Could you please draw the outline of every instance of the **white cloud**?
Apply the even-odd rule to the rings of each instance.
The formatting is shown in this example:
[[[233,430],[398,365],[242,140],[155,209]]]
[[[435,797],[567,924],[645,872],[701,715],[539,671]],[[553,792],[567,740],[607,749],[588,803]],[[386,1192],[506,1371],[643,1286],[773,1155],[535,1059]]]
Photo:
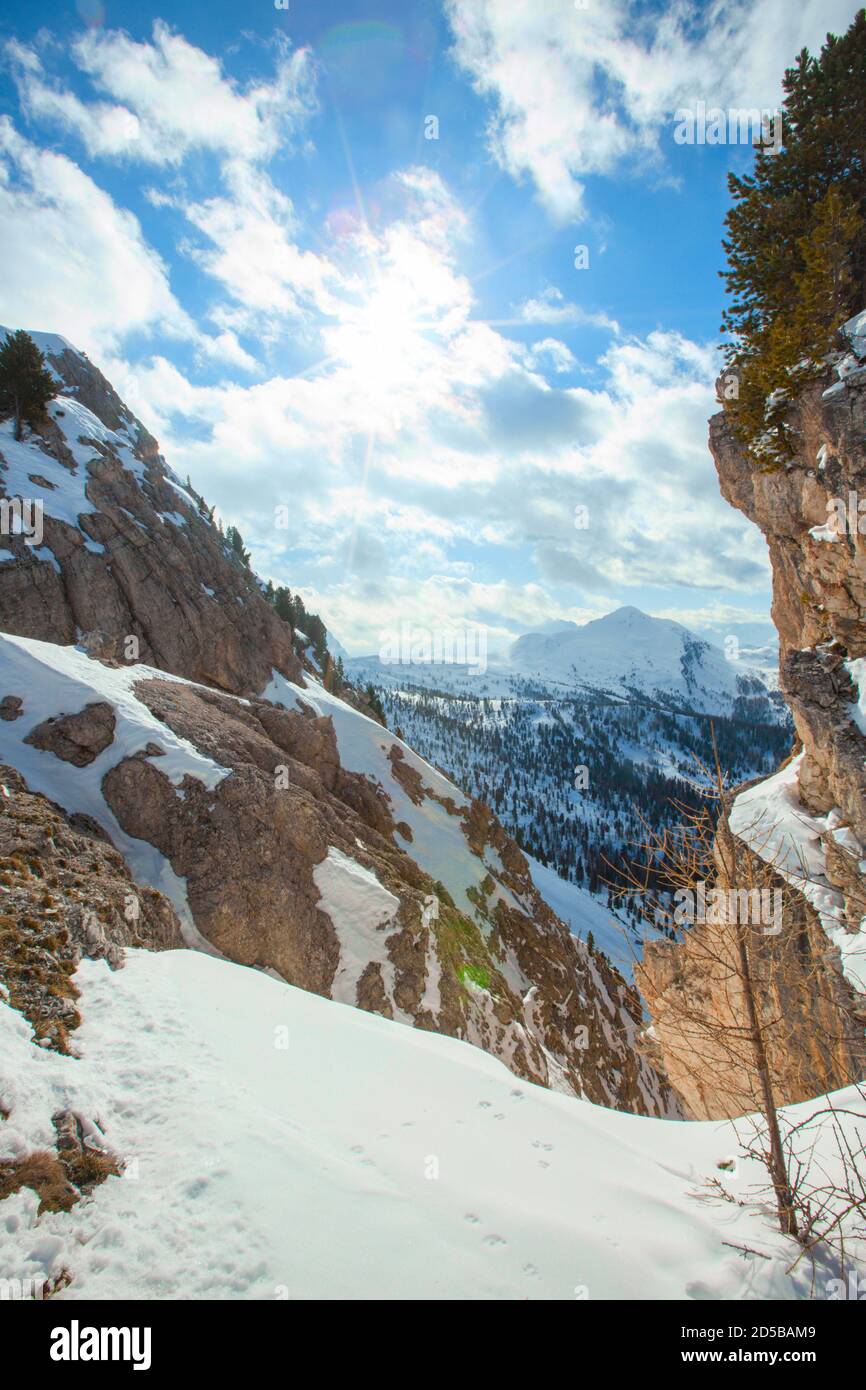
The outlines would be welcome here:
[[[248,369],[255,364],[228,330],[212,338],[199,329],[172,294],[166,265],[144,239],[137,217],[116,205],[108,194],[66,156],[42,149],[21,137],[7,117],[0,118],[0,235],[9,266],[16,270],[4,278],[4,316],[14,326],[60,332],[92,355],[112,354],[125,336],[134,331],[160,331],[172,337],[189,341],[204,355]]]
[[[253,161],[270,159],[315,109],[315,75],[308,49],[294,49],[277,39],[274,79],[250,84],[244,89],[224,74],[220,62],[175,33],[161,19],[154,22],[152,43],[138,43],[121,31],[92,29],[73,45],[71,56],[97,89],[114,101],[85,102],[46,77],[36,51],[13,40],[5,48],[14,66],[23,108],[33,117],[54,120],[79,136],[92,156],[124,156],[160,165],[178,165],[192,149],[208,149],[229,157]]]
[[[531,352],[534,359],[541,357],[548,357],[555,372],[560,374],[568,372],[576,366],[576,359],[566,344],[557,339],[549,337],[532,344]],[[535,360],[530,364],[535,365]]]
[[[213,60],[158,25],[152,44],[135,44],[123,35],[95,33],[85,39],[78,57],[108,100],[83,104],[49,84],[32,49],[15,55],[31,114],[59,116],[97,152],[126,155],[123,113],[138,123],[138,153],[154,163],[174,164],[195,147],[218,152],[222,180],[210,197],[191,193],[179,178],[150,190],[152,208],[182,214],[190,229],[182,248],[223,294],[208,313],[216,332],[207,337],[176,302],[164,263],[144,239],[140,225],[65,156],[39,150],[0,124],[0,215],[20,271],[7,286],[7,317],[25,326],[55,329],[87,349],[164,446],[173,464],[240,526],[262,572],[310,591],[339,636],[374,650],[376,633],[399,616],[420,622],[483,622],[502,638],[558,615],[586,618],[645,585],[744,592],[766,583],[766,556],[758,535],[721,500],[706,449],[706,417],[713,409],[714,350],[667,332],[629,340],[606,314],[582,309],[549,285],[499,323],[477,321],[471,283],[461,269],[460,250],[473,228],[466,212],[438,174],[423,166],[402,170],[370,192],[379,212],[370,226],[359,209],[327,217],[323,228],[302,227],[291,199],[273,181],[267,160],[287,131],[276,94],[293,91],[290,66],[270,83],[240,90]],[[151,361],[131,367],[122,357],[124,335],[140,329],[188,340],[199,355],[263,376],[245,333],[264,343],[299,325],[320,359],[303,374],[199,385],[181,371],[162,342]],[[540,331],[531,349],[506,335],[507,326],[593,324],[613,337],[594,389],[563,386],[560,379],[576,364],[567,344]],[[213,121],[205,120],[183,85],[212,103]],[[274,507],[289,503],[290,530],[275,529]],[[525,23],[530,11],[515,1],[511,21]],[[589,526],[575,527],[577,505],[588,507]],[[288,126],[303,117],[288,98]]]
[[[228,160],[222,174],[228,193],[202,201],[174,200],[191,224],[206,240],[190,251],[199,265],[222,285],[239,306],[237,322],[247,327],[263,316],[266,320],[309,315],[313,309],[323,313],[333,312],[335,305],[331,284],[339,277],[325,257],[300,249],[296,242],[298,228],[291,200],[274,186],[265,173],[243,160]]]
[[[277,378],[252,386],[195,387],[163,361],[123,382],[126,397],[161,434],[175,465],[239,522],[260,569],[274,578],[313,585],[316,601],[342,639],[373,650],[376,633],[398,617],[420,622],[485,622],[498,637],[559,615],[607,611],[625,596],[640,603],[640,586],[749,593],[764,589],[768,572],[765,547],[758,533],[722,501],[706,449],[706,419],[714,407],[715,349],[667,332],[615,343],[602,361],[604,387],[557,390],[524,365],[515,344],[470,319],[450,337],[424,337],[400,343],[410,362],[424,364],[419,376],[386,358],[374,380],[358,376],[356,361],[335,357],[308,378]],[[290,503],[290,531],[274,529],[274,506]],[[465,348],[478,327],[484,332],[482,349]],[[575,526],[577,506],[588,508],[588,526]],[[168,417],[154,422],[152,403]],[[490,580],[506,569],[508,582]]]
[[[156,327],[175,336],[196,337],[196,329],[173,296],[163,261],[145,242],[135,216],[117,206],[76,164],[62,155],[39,149],[21,137],[6,117],[0,120],[0,233],[8,266],[16,269],[4,279],[4,312],[8,320],[20,326],[59,331],[87,351],[105,351],[129,331]]]
[[[526,323],[587,325],[603,329],[615,334],[620,333],[620,327],[617,321],[603,312],[594,312],[585,310],[579,306],[565,300],[561,291],[556,286],[547,286],[536,296],[525,301],[518,309],[520,319]]]
[[[857,10],[851,0],[774,0],[713,0],[703,9],[675,2],[661,15],[651,14],[636,0],[590,0],[582,7],[565,0],[444,0],[454,36],[456,60],[493,107],[488,139],[498,163],[516,179],[529,175],[553,217],[563,220],[584,216],[584,181],[588,176],[610,173],[625,160],[658,167],[660,133],[677,107],[694,106],[699,99],[725,107],[775,107],[781,102],[781,75],[804,45],[816,51],[829,29],[843,33]]]

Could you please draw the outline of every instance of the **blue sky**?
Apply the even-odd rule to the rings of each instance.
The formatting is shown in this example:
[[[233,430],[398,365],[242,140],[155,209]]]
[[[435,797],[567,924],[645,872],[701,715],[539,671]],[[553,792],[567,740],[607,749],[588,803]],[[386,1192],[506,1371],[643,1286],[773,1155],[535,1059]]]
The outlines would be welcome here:
[[[857,6],[837,0],[690,5],[561,0],[290,0],[288,11],[261,0],[159,6],[83,0],[52,12],[7,3],[0,21],[0,229],[7,270],[0,292],[0,322],[60,333],[88,352],[160,441],[169,462],[241,529],[260,573],[299,590],[354,653],[375,650],[383,632],[404,621],[430,627],[488,624],[492,645],[558,616],[582,621],[627,602],[716,636],[768,631],[769,575],[762,539],[721,500],[706,443],[722,307],[721,242],[728,169],[749,167],[748,146],[675,143],[676,109],[777,106],[782,70],[800,48],[846,28]]]

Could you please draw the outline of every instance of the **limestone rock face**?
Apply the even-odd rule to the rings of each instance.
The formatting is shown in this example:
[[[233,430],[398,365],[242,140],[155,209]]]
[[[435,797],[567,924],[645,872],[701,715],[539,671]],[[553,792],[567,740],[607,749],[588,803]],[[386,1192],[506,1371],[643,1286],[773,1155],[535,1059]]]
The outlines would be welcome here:
[[[866,656],[866,366],[852,370],[850,354],[841,365],[841,380],[834,371],[791,403],[790,416],[801,441],[798,456],[788,468],[766,473],[756,471],[733,436],[724,411],[710,421],[710,444],[724,496],[759,526],[767,540],[773,575],[773,617],[780,637],[780,682],[803,750],[798,779],[804,806],[815,813],[839,812],[838,825],[848,826],[866,856],[866,721],[855,713],[857,660]]]
[[[777,1101],[791,1104],[846,1086],[866,1075],[866,996],[858,993],[844,976],[818,916],[802,894],[778,876],[768,875],[750,850],[728,834],[734,858],[729,862],[717,854],[717,886],[731,888],[765,879],[781,894],[783,928],[779,933],[753,924],[747,928],[749,965]],[[679,1096],[688,1117],[700,1120],[740,1116],[759,1109],[761,1098],[746,1026],[748,1012],[738,954],[737,913],[721,912],[721,920],[692,925],[677,942],[662,939],[648,943],[635,975],[651,1016],[656,1060]]]
[[[734,435],[725,411],[711,418],[709,440],[723,495],[762,530],[768,545],[773,581],[773,616],[780,638],[780,685],[793,716],[797,736],[795,774],[781,796],[778,776],[766,783],[762,832],[736,812],[741,798],[731,798],[740,862],[754,853],[780,873],[786,895],[785,926],[782,936],[750,935],[752,961],[765,1009],[786,1019],[770,1055],[778,1102],[797,1101],[866,1075],[862,1043],[863,1001],[866,975],[866,722],[858,704],[866,692],[866,593],[866,366],[863,343],[845,326],[838,368],[790,402],[789,421],[799,436],[798,454],[788,466],[760,472]],[[690,930],[682,944],[659,943],[649,947],[638,979],[652,1014],[657,1057],[692,1115],[712,1117],[736,1114],[754,1104],[754,1077],[722,1060],[709,1044],[701,1058],[687,1045],[683,1006],[707,1017],[743,1021],[742,1003],[722,978],[731,972],[707,964],[709,957],[730,958],[734,928],[726,926]],[[748,792],[753,804],[760,807],[761,787]]]
[[[291,677],[301,672],[289,628],[262,597],[255,579],[228,548],[200,499],[170,472],[153,438],[132,415],[97,368],[84,356],[69,349],[48,359],[64,384],[44,426],[19,444],[13,440],[11,422],[0,423],[0,492],[43,508],[41,545],[29,544],[22,534],[3,539],[16,558],[0,566],[0,630],[62,644],[81,640],[105,659],[142,661],[232,692],[261,691],[274,668]]]

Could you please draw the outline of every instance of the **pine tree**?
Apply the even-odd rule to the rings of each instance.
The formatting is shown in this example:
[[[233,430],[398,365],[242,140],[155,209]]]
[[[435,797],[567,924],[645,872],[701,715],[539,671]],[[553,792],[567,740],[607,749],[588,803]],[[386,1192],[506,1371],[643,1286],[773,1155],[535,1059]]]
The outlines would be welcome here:
[[[723,242],[729,268],[722,272],[729,300],[721,328],[731,337],[726,349],[727,365],[736,369],[737,393],[727,404],[735,430],[761,464],[779,464],[793,451],[785,422],[789,394],[808,374],[819,375],[839,324],[861,307],[866,295],[866,237],[862,220],[866,210],[866,110],[862,97],[866,75],[866,11],[860,10],[844,37],[829,36],[818,58],[803,50],[783,79],[782,144],[777,150],[767,142],[757,148],[753,172],[743,176],[729,174],[728,187],[734,201],[726,217],[727,238]],[[821,301],[829,289],[830,303]]]
[[[805,352],[808,346],[818,359],[825,357],[834,348],[835,330],[848,314],[849,307],[855,303],[855,261],[857,245],[863,234],[863,219],[855,206],[845,202],[837,186],[833,186],[816,207],[811,230],[798,242],[804,268],[796,277],[797,310],[794,316],[793,354]]]
[[[0,413],[14,415],[14,436],[17,441],[21,438],[23,421],[27,420],[31,427],[37,427],[44,417],[47,404],[57,393],[57,387],[47,366],[45,358],[29,334],[21,329],[7,337],[0,348]]]
[[[226,539],[230,548],[239,559],[246,569],[250,569],[250,552],[246,550],[239,530],[235,526],[231,525],[226,529]]]
[[[367,702],[377,719],[384,725],[386,724],[386,717],[384,708],[380,696],[371,682],[366,688],[365,694]]]

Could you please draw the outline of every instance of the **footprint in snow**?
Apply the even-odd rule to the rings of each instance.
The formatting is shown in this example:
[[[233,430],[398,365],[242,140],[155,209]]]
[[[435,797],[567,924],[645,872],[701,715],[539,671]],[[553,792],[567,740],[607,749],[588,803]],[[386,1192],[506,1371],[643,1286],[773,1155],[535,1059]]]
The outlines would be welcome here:
[[[486,1246],[493,1247],[503,1246],[507,1244],[507,1240],[496,1234],[490,1234],[484,1238],[484,1243]]]
[[[475,1214],[470,1212],[465,1214],[464,1218],[467,1223],[472,1224],[477,1224],[479,1220],[478,1216]]]

